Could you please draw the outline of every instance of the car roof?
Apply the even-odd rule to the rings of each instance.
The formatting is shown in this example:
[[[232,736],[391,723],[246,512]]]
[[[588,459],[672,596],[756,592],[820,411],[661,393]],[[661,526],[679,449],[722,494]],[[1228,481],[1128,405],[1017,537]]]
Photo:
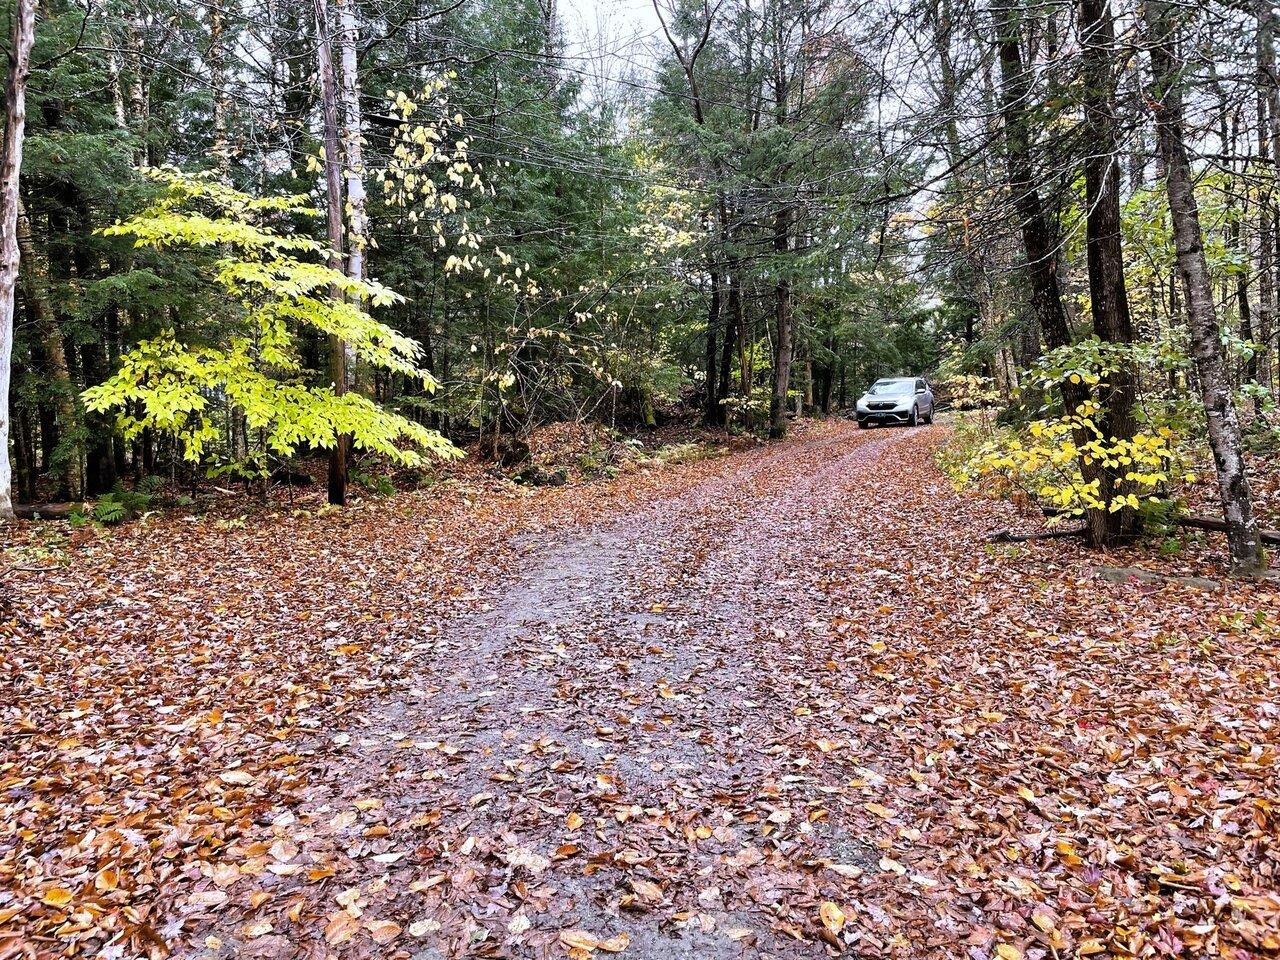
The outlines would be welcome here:
[[[918,377],[887,377],[885,378],[881,378],[875,382],[876,384],[885,383],[900,382],[913,381],[919,379]]]

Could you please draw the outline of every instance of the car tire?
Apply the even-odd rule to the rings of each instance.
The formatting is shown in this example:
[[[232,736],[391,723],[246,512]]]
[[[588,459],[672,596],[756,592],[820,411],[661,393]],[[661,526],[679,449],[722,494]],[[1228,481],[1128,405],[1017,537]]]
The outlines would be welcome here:
[[[859,429],[865,429],[868,427],[868,423],[865,421],[860,419],[856,422]]]
[[[909,426],[914,427],[918,426],[920,422],[919,410],[918,406],[913,406],[908,423]]]

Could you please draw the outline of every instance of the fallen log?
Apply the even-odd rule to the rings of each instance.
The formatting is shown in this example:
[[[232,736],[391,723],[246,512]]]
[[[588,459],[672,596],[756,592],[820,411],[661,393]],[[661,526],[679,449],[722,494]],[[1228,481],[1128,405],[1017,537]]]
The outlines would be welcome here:
[[[1189,516],[1176,518],[1173,522],[1177,525],[1184,527],[1226,533],[1229,526],[1223,521],[1207,518]],[[1280,531],[1259,530],[1260,538],[1264,544],[1275,545],[1280,545]]]
[[[1223,533],[1227,532],[1229,526],[1223,521],[1210,518],[1191,516],[1179,516],[1168,521],[1177,526]],[[1260,538],[1262,543],[1270,545],[1280,545],[1280,531],[1260,530]],[[1067,512],[1060,509],[1046,506],[1041,508],[1042,514],[1047,517],[1061,516]]]
[[[1022,534],[1016,534],[1007,529],[996,532],[988,537],[988,542],[997,543],[1023,542],[1036,540],[1057,539],[1084,536],[1088,530],[1083,527],[1060,530],[1045,531]]]
[[[15,517],[28,520],[39,519],[68,519],[75,511],[84,509],[84,504],[77,502],[57,502],[53,503],[33,504],[15,504],[13,508]]]

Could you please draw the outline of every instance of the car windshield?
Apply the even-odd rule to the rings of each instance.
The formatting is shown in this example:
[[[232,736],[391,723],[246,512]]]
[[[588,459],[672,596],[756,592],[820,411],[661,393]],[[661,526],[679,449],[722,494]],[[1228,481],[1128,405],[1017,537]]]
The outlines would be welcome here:
[[[913,381],[905,380],[889,380],[875,383],[868,389],[868,394],[874,396],[910,394],[913,389]]]

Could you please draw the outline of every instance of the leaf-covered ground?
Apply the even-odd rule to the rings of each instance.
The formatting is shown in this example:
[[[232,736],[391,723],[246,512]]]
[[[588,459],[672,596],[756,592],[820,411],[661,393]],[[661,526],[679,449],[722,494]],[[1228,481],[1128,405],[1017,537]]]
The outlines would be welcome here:
[[[321,516],[257,516],[244,525],[165,519],[76,542],[6,572],[0,683],[0,955],[240,957],[823,957],[1260,957],[1280,953],[1279,621],[1275,583],[1232,584],[1212,589],[1098,577],[1094,557],[1068,541],[992,547],[983,538],[1013,520],[1005,507],[953,492],[932,463],[944,429],[858,431],[833,422],[784,444],[532,494],[501,483],[467,484]],[[1107,563],[1157,565],[1140,552]]]

